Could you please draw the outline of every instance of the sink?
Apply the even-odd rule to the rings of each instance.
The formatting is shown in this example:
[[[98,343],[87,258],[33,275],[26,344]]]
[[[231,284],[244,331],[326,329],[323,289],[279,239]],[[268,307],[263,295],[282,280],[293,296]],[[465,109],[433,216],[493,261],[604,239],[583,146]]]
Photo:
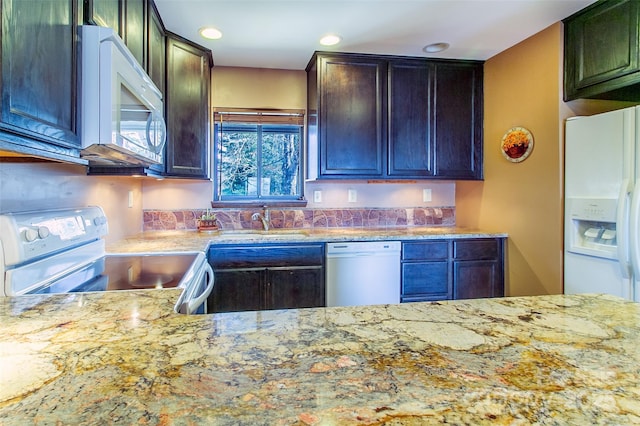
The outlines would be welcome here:
[[[291,229],[276,229],[274,230],[267,231],[259,230],[224,230],[220,232],[220,236],[232,239],[254,239],[258,240],[263,239],[280,239],[309,237],[309,232],[305,230]]]

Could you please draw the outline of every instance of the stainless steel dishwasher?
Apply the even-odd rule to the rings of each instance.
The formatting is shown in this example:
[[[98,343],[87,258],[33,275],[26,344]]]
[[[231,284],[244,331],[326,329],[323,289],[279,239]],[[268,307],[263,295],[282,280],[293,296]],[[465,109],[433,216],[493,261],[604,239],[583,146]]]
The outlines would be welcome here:
[[[401,242],[375,241],[373,242],[344,242],[328,243],[326,249],[326,300],[327,306],[349,306],[400,303],[400,262]]]

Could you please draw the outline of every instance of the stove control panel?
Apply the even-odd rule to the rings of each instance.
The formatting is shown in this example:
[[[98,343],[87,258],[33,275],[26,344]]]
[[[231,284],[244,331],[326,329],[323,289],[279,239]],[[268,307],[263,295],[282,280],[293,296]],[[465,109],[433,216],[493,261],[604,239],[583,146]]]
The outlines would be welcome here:
[[[99,239],[108,233],[108,225],[106,216],[100,207],[94,206],[75,209],[46,210],[10,213],[0,215],[0,240],[4,250],[4,266],[10,266],[20,264],[61,251],[67,250]]]

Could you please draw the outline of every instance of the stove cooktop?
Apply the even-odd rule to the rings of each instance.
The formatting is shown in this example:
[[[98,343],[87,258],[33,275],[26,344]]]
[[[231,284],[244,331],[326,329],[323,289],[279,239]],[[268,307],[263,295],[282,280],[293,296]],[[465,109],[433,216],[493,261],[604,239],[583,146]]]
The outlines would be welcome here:
[[[102,291],[132,290],[174,288],[179,286],[181,280],[196,258],[197,254],[192,253],[175,254],[121,255],[107,255],[71,274],[58,280],[51,285],[34,292],[39,294],[47,293],[91,292]]]

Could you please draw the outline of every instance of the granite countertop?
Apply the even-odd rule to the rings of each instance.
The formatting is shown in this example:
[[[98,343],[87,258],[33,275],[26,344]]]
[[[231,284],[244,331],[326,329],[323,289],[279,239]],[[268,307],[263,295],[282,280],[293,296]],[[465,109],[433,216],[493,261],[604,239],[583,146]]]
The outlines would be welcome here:
[[[546,296],[353,307],[322,308],[185,316],[173,313],[172,306],[180,290],[24,296],[0,299],[0,425],[48,424],[154,424],[279,425],[424,424],[437,423],[476,424],[640,424],[640,305],[610,296]]]
[[[268,231],[252,230],[226,230],[210,232],[200,232],[193,230],[147,231],[115,242],[107,245],[107,251],[114,253],[181,251],[205,251],[210,244],[227,244],[281,242],[324,242],[349,241],[404,240],[448,239],[463,238],[486,238],[507,237],[506,233],[495,233],[456,227],[407,227],[403,228],[343,228],[313,229],[273,229]]]

